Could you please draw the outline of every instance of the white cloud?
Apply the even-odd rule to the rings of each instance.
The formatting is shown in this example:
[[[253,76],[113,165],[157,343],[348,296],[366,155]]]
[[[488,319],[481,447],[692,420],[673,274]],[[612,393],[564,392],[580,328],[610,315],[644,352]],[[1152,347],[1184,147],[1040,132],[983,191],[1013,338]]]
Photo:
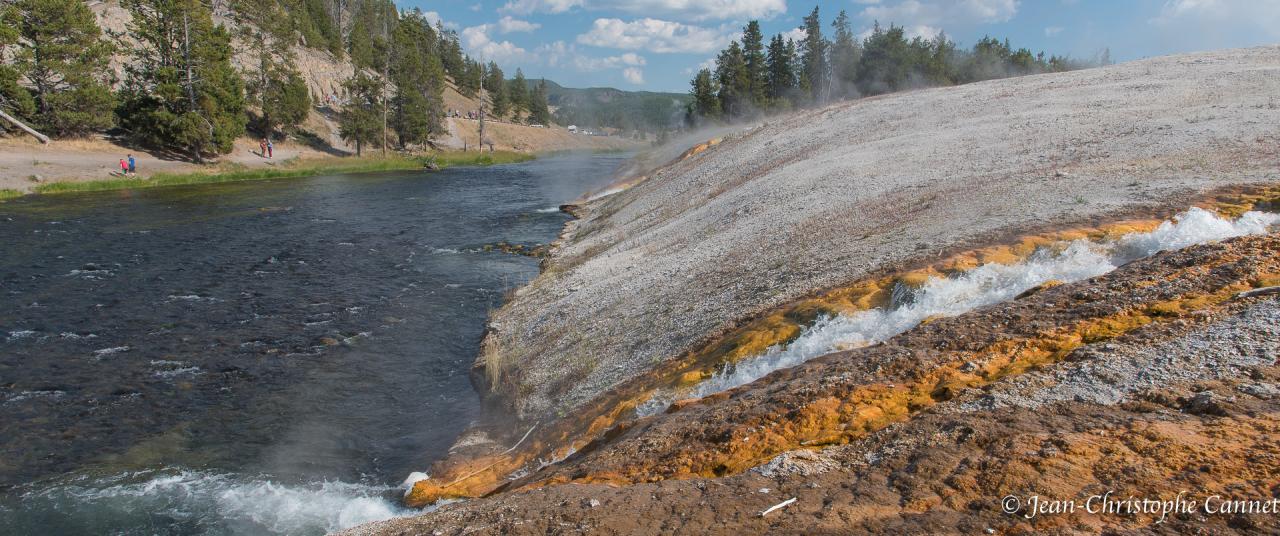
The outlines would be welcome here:
[[[942,32],[942,29],[927,25],[914,25],[903,27],[904,37],[909,40],[918,37],[925,39],[932,39]],[[855,36],[860,40],[864,40],[873,34],[874,27],[867,27]]]
[[[803,41],[807,38],[807,32],[803,27],[798,27],[783,33],[783,37],[784,41],[789,39],[799,43]]]
[[[516,32],[533,32],[542,26],[540,24],[513,18],[509,16],[503,16],[497,23],[497,28],[500,33],[505,34]]]
[[[638,67],[646,65],[647,61],[643,56],[633,53],[625,53],[620,55],[603,57],[594,57],[581,53],[574,44],[566,44],[563,40],[539,46],[535,51],[535,55],[551,67],[571,68],[581,72],[594,72],[607,69],[616,69],[628,67]]]
[[[914,25],[905,28],[905,35],[908,39],[912,39],[916,37],[920,37],[926,39],[931,39],[942,33],[942,29],[937,27],[926,25]]]
[[[630,67],[623,69],[622,73],[624,78],[630,83],[634,85],[640,85],[644,84],[643,72],[639,68],[633,67]]]
[[[1165,2],[1157,15],[1148,21],[1156,33],[1151,40],[1165,45],[1165,50],[1171,52],[1249,46],[1273,43],[1280,39],[1280,3],[1272,0],[1170,0]]]
[[[1280,3],[1263,0],[1168,0],[1163,6],[1159,15],[1150,21],[1155,24],[1172,24],[1184,21],[1221,22],[1236,22],[1246,25],[1270,26],[1273,28],[1280,24]]]
[[[590,31],[576,37],[578,43],[594,46],[630,50],[645,50],[656,53],[704,53],[716,51],[731,39],[722,31],[675,22],[646,18],[628,22],[614,18],[601,18],[595,20]]]
[[[642,66],[646,64],[646,61],[643,57],[633,53],[625,53],[618,57],[623,64],[634,66]]]
[[[1006,22],[1016,14],[1020,0],[962,0],[956,1],[934,0],[905,0],[893,5],[885,5],[881,4],[867,7],[860,12],[860,17],[866,20],[877,20],[884,24],[892,23],[905,26],[920,25],[929,25],[936,26],[945,23],[949,25],[982,23],[986,24]]]
[[[435,11],[428,11],[422,13],[424,19],[428,21],[432,26],[441,25],[447,28],[451,28],[455,29],[459,26],[456,23],[444,21],[439,13]]]
[[[578,7],[583,6],[585,0],[510,0],[499,9],[499,12],[526,15],[537,12],[540,13],[562,13],[567,11],[574,7]]]
[[[508,41],[495,41],[490,37],[489,32],[494,29],[493,25],[486,24],[465,28],[460,34],[465,47],[471,55],[484,60],[505,64],[528,62],[533,59],[526,50]]]
[[[663,16],[675,19],[696,21],[715,20],[769,19],[786,12],[786,0],[510,0],[498,10],[503,13],[526,15],[533,13],[563,13],[575,8],[622,11],[629,13],[652,16]]]
[[[615,9],[637,14],[666,16],[683,20],[729,20],[770,19],[787,11],[786,0],[611,0],[599,0],[590,2],[591,6]]]
[[[1056,36],[1062,32],[1064,28],[1057,26],[1045,27],[1044,32],[1045,36],[1050,37]]]

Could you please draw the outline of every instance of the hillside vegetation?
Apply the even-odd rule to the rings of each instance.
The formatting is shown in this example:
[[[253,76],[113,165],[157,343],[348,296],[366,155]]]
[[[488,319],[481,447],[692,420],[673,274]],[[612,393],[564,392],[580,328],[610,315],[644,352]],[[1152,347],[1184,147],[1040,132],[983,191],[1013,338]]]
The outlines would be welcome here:
[[[221,1],[208,4],[194,0],[114,0],[89,4],[76,0],[21,0],[0,5],[0,108],[9,118],[0,121],[0,130],[17,135],[23,126],[58,139],[78,139],[106,133],[119,142],[198,162],[230,153],[241,136],[279,140],[293,136],[316,145],[360,153],[386,145],[399,151],[423,149],[458,137],[446,111],[480,109],[482,101],[493,118],[510,124],[551,123],[543,84],[526,84],[518,70],[515,80],[505,81],[497,65],[486,65],[463,54],[455,31],[430,22],[420,10],[399,11],[389,0],[334,1],[316,0]],[[527,150],[540,150],[538,132],[525,135]],[[504,110],[494,111],[500,93]],[[496,77],[502,88],[486,83]]]

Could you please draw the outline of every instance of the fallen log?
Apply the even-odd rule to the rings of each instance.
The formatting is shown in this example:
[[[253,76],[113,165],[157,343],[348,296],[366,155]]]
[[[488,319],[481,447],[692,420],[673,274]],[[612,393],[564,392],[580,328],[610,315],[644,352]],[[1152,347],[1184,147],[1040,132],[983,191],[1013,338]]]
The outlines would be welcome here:
[[[48,137],[40,133],[13,117],[8,114],[2,109],[0,109],[0,117],[8,121],[39,140],[42,144],[47,144],[51,141]]]

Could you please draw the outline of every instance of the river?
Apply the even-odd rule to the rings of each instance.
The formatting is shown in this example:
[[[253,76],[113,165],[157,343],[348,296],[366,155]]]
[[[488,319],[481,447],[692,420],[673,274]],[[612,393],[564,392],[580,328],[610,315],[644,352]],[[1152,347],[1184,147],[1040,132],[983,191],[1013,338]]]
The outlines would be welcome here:
[[[484,249],[496,242],[532,245],[553,241],[568,217],[554,207],[605,184],[627,155],[553,156],[524,164],[425,172],[401,172],[30,197],[0,203],[0,534],[317,534],[362,522],[410,513],[397,505],[398,485],[411,471],[425,471],[479,411],[468,377],[489,311],[501,304],[505,293],[537,275],[536,259]]]

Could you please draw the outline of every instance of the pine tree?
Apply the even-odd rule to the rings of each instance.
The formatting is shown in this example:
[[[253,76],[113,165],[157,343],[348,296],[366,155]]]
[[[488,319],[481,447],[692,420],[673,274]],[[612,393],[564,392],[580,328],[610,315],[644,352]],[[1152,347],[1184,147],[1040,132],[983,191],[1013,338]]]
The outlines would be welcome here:
[[[233,4],[235,16],[242,22],[239,27],[241,37],[257,60],[254,71],[243,73],[246,80],[246,95],[260,109],[255,128],[263,137],[271,137],[277,130],[285,131],[294,129],[306,119],[311,103],[309,90],[295,67],[296,58],[291,46],[297,41],[294,26],[284,12],[281,6],[272,0],[238,0]]]
[[[126,82],[118,112],[123,127],[137,140],[150,145],[184,153],[198,163],[208,156],[230,152],[235,138],[244,133],[245,119],[242,81],[230,63],[232,53],[230,35],[224,27],[214,25],[209,9],[199,0],[123,0],[132,17],[128,32],[139,44],[133,51],[134,61],[126,67]]]
[[[509,103],[507,93],[506,83],[503,72],[495,62],[489,62],[484,85],[491,103],[491,112],[494,117],[499,118],[505,117],[509,110]]]
[[[956,64],[957,48],[955,43],[948,39],[944,33],[940,32],[934,38],[931,43],[929,55],[924,67],[924,75],[933,85],[950,85],[956,83],[957,73]]]
[[[803,51],[801,56],[804,78],[807,82],[809,91],[809,97],[813,102],[820,103],[826,100],[829,83],[829,71],[827,55],[827,51],[829,44],[822,35],[819,10],[816,6],[811,13],[803,19],[806,36],[802,44]]]
[[[859,90],[864,94],[872,95],[895,91],[903,88],[908,76],[910,59],[909,48],[903,28],[891,24],[887,31],[876,23],[870,36],[866,39],[862,57],[857,70],[856,78]]]
[[[441,23],[437,23],[436,29],[440,40],[438,48],[441,60],[444,66],[446,73],[456,81],[463,76],[466,67],[466,63],[456,31],[444,28]]]
[[[392,37],[391,78],[396,87],[396,94],[393,100],[394,118],[392,125],[401,147],[428,142],[431,137],[444,131],[442,94],[444,87],[444,71],[438,57],[434,54],[435,32],[419,10],[408,13],[397,25]]]
[[[348,38],[348,48],[351,60],[358,68],[365,68],[382,73],[386,68],[386,61],[389,54],[389,39],[398,21],[398,9],[388,0],[365,0],[357,4],[357,8],[353,16]]]
[[[319,50],[327,50],[340,59],[343,55],[344,43],[341,33],[337,28],[335,20],[330,16],[327,0],[280,0],[283,8],[289,15],[288,22],[293,30],[298,33],[304,46]]]
[[[468,58],[464,60],[464,67],[463,74],[456,81],[460,91],[464,96],[473,97],[478,93],[482,85],[484,76],[485,66],[480,62]]]
[[[22,118],[29,118],[35,113],[35,104],[30,92],[27,88],[20,84],[21,73],[14,66],[7,62],[0,62],[0,108],[12,115]],[[9,4],[0,4],[0,50],[17,43],[19,33],[17,27],[21,20],[15,8]],[[11,125],[4,121],[0,121],[0,130],[7,131],[17,129],[16,125]]]
[[[721,111],[717,94],[718,90],[713,79],[711,71],[704,68],[699,71],[691,82],[692,87],[691,92],[692,97],[687,114],[687,121],[691,124],[696,125],[704,119],[714,119],[719,117]]]
[[[30,83],[34,107],[29,116],[36,128],[56,137],[83,136],[94,130],[108,129],[113,123],[114,97],[110,89],[112,74],[108,64],[115,47],[104,40],[93,14],[81,0],[16,0],[10,13],[15,19],[18,39],[14,59],[14,68]]]
[[[857,66],[860,60],[861,50],[855,39],[847,13],[842,10],[832,24],[835,34],[830,53],[832,95],[836,98],[843,98],[856,94],[856,80]]]
[[[771,39],[766,60],[767,69],[768,95],[771,106],[787,108],[787,102],[796,86],[796,78],[794,70],[794,42],[785,42],[782,35],[778,34]]]
[[[351,62],[358,68],[373,68],[375,61],[375,54],[371,30],[368,19],[358,17],[354,20],[348,35],[348,52]]]
[[[534,89],[530,96],[530,111],[529,122],[532,124],[550,125],[551,119],[547,99],[547,86],[544,78]]]
[[[508,84],[508,95],[514,113],[518,116],[523,112],[529,111],[529,94],[525,77],[521,69],[517,68],[516,75]]]
[[[749,100],[757,109],[764,109],[767,104],[768,94],[768,76],[766,66],[766,58],[764,50],[763,38],[758,21],[752,20],[743,30],[742,46],[746,72]]]
[[[745,60],[742,49],[738,42],[734,41],[730,43],[729,47],[722,51],[716,60],[716,80],[719,90],[718,97],[720,110],[724,116],[731,118],[741,117],[747,110],[747,105],[750,101],[750,89]]]
[[[359,70],[355,75],[344,82],[343,87],[347,94],[349,101],[339,115],[339,134],[345,140],[356,145],[357,156],[361,156],[364,145],[380,146],[383,138],[381,101],[384,84],[380,79],[371,76]]]

